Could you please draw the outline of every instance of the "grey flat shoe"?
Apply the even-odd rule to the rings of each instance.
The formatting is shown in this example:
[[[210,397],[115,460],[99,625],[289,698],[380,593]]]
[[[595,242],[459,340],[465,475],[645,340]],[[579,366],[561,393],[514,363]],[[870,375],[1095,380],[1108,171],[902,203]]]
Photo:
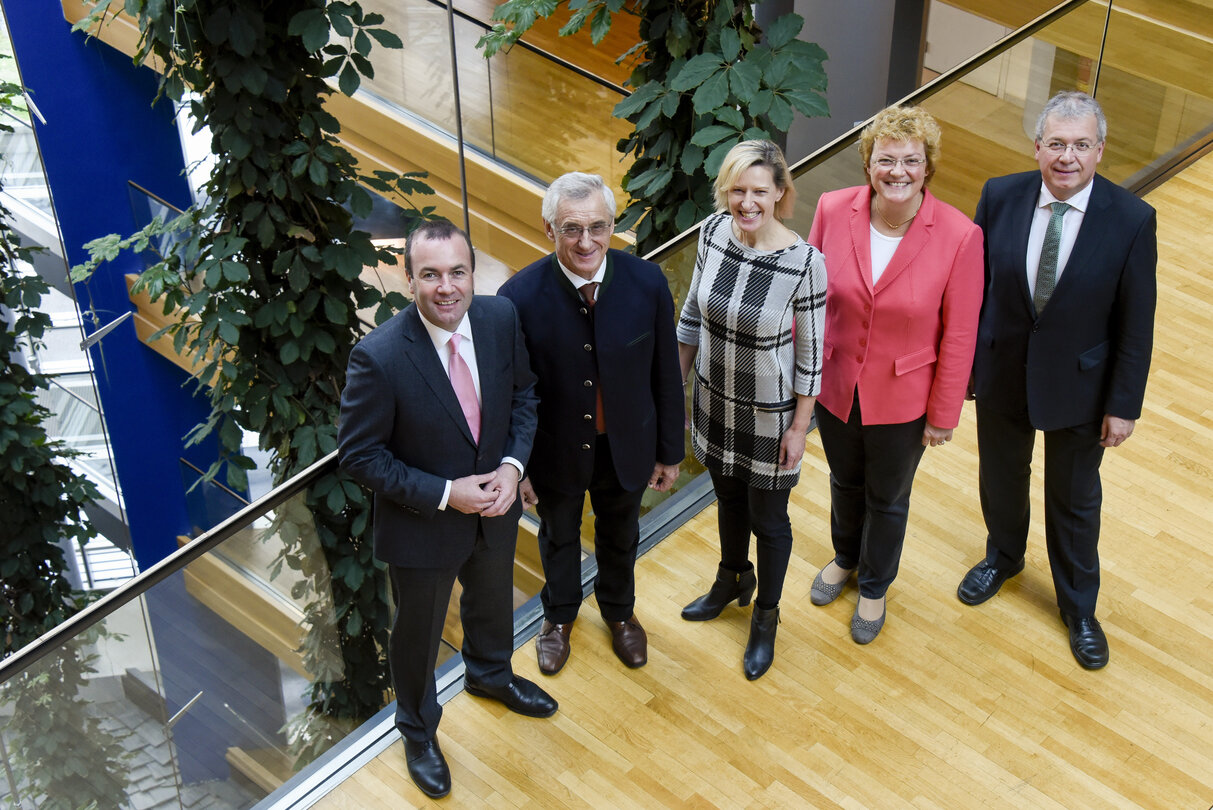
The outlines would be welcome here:
[[[812,604],[819,606],[827,605],[834,601],[843,590],[850,578],[853,568],[844,581],[834,584],[825,583],[822,576],[823,568],[816,576],[811,588],[810,597]]]
[[[858,611],[858,605],[852,619],[851,630],[853,640],[859,644],[868,644],[875,639],[883,627],[887,613],[887,602],[885,608],[880,617],[875,620],[867,620],[860,617]]]

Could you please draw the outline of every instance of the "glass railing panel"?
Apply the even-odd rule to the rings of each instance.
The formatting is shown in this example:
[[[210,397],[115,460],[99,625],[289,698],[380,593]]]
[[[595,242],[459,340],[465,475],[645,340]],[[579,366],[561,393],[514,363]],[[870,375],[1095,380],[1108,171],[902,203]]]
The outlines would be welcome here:
[[[572,169],[601,175],[614,190],[620,203],[627,198],[622,193],[623,178],[631,164],[631,159],[622,160],[616,149],[617,142],[630,136],[632,125],[611,115],[614,107],[624,96],[618,91],[580,75],[560,64],[516,45],[508,53],[496,55],[489,61],[494,132],[493,155],[547,182]],[[464,38],[477,35],[468,23],[469,31],[457,38],[474,46],[474,40]],[[484,58],[472,47],[468,58],[477,58],[484,64]],[[467,62],[462,52],[459,57],[461,69]],[[464,102],[466,111],[469,99],[465,93]]]
[[[1153,0],[1149,2],[1112,2],[1107,34],[1095,92],[1109,118],[1109,141],[1099,170],[1115,182],[1123,182],[1146,171],[1161,158],[1182,149],[1198,137],[1207,136],[1213,121],[1213,72],[1209,55],[1213,52],[1213,13],[1206,7],[1202,15],[1192,15],[1193,3],[1174,0]]]
[[[162,699],[163,685],[157,678],[160,668],[149,622],[148,601],[135,599],[0,686],[0,757],[4,758],[0,790],[0,803],[7,807],[33,808],[50,805],[61,807],[132,807],[139,795],[172,796],[182,785]]]
[[[327,568],[310,512],[301,493],[246,523],[215,548],[162,577],[147,589],[0,685],[0,756],[7,758],[2,790],[28,808],[46,804],[46,791],[72,791],[73,808],[86,806],[90,794],[102,806],[248,808],[353,729],[306,712],[311,687],[318,679],[341,680],[343,665]],[[57,767],[31,756],[54,742],[56,757],[83,770],[77,777],[52,779]],[[308,729],[308,741],[329,740],[311,749],[305,762],[284,729]]]
[[[51,438],[61,441],[81,455],[72,459],[73,466],[85,471],[87,476],[111,496],[118,490],[112,467],[101,415],[90,374],[70,374],[53,378],[48,389],[38,394],[38,401],[51,412],[51,416],[45,423],[48,434]]]
[[[53,216],[51,201],[35,136],[27,116],[22,118],[5,111],[2,122],[13,128],[11,132],[0,131],[0,174],[5,192],[35,208],[47,216]]]
[[[475,46],[486,26],[456,14],[455,35],[464,139],[466,144],[547,184],[572,166],[600,174],[619,190],[628,164],[619,162],[614,146],[629,131],[629,125],[612,117],[611,112],[623,93],[519,44],[487,61]],[[452,135],[457,132],[446,7],[424,0],[404,0],[399,3],[374,0],[365,9],[385,15],[387,26],[408,43],[403,50],[377,49],[372,55],[376,78],[362,82],[364,91],[413,115]],[[561,115],[561,127],[550,126],[553,114]]]

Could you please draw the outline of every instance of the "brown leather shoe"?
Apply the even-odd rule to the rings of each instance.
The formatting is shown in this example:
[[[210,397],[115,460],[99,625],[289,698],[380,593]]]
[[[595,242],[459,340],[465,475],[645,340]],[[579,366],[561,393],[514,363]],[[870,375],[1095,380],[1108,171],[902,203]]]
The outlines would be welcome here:
[[[570,652],[569,638],[573,627],[573,623],[555,624],[545,619],[540,632],[536,639],[536,650],[539,669],[544,675],[554,675],[564,666],[568,659]]]
[[[647,636],[643,628],[633,614],[628,620],[617,622],[606,621],[612,636],[612,647],[618,658],[629,668],[638,668],[644,666],[647,662]]]

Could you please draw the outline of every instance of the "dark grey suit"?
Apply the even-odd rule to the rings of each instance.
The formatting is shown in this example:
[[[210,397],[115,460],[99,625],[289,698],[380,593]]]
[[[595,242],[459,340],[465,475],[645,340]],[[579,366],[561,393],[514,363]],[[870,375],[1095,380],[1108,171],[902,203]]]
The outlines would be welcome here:
[[[343,469],[374,492],[374,541],[376,558],[388,563],[398,604],[389,653],[397,699],[397,727],[405,737],[419,741],[434,737],[440,716],[433,673],[451,589],[457,576],[462,585],[461,615],[464,631],[463,656],[469,678],[488,686],[503,686],[512,678],[512,568],[521,500],[516,500],[506,515],[488,518],[439,507],[448,480],[495,471],[506,456],[527,463],[535,433],[537,400],[523,337],[512,305],[504,299],[476,296],[468,309],[481,387],[482,413],[480,442],[475,443],[449,379],[413,304],[366,336],[351,353],[341,407],[339,454]]]
[[[1098,544],[1101,501],[1101,424],[1105,414],[1133,421],[1140,416],[1150,361],[1156,293],[1156,260],[1155,211],[1145,202],[1096,174],[1089,204],[1068,261],[1046,308],[1037,316],[1026,276],[1026,248],[1042,181],[1038,171],[991,179],[983,190],[975,218],[985,235],[985,292],[979,326],[974,371],[979,441],[981,502],[988,531],[987,562],[1005,571],[1022,560],[1027,542],[1030,464],[1036,429],[1045,432],[1045,535],[1060,608],[1074,617],[1094,616],[1099,584]]]

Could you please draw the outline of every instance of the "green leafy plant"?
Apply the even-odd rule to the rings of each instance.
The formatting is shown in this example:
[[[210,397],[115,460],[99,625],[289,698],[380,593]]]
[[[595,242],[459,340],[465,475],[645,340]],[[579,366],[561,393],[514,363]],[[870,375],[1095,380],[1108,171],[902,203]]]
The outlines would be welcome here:
[[[599,44],[609,29],[614,15],[621,12],[639,14],[641,40],[623,58],[638,57],[629,81],[633,94],[618,103],[613,114],[634,124],[633,134],[616,145],[619,151],[634,158],[623,182],[630,199],[617,220],[621,228],[635,228],[637,253],[647,253],[687,229],[714,210],[711,187],[726,152],[742,140],[758,138],[777,140],[790,128],[795,111],[807,116],[827,116],[825,53],[818,45],[798,39],[805,21],[794,13],[776,19],[764,33],[754,21],[755,2],[728,0],[640,0],[626,6],[622,0],[570,0],[572,18],[560,31],[563,36],[590,25],[592,41]],[[501,21],[477,43],[488,57],[517,40],[540,18],[550,16],[560,4],[554,0],[508,0],[497,8],[493,18]]]
[[[223,474],[231,485],[243,489],[253,462],[240,453],[243,431],[254,433],[270,456],[274,481],[286,480],[335,449],[340,398],[349,351],[364,333],[358,310],[370,311],[378,324],[407,302],[397,292],[384,295],[361,279],[368,268],[395,263],[393,252],[375,246],[367,233],[354,229],[352,215],[369,215],[373,201],[366,187],[395,197],[412,223],[433,213],[408,201],[410,195],[432,193],[419,174],[359,173],[353,157],[336,139],[340,124],[323,107],[333,76],[342,92],[354,92],[363,76],[373,76],[368,57],[373,44],[398,48],[401,40],[382,28],[380,14],[364,14],[356,3],[315,0],[126,0],[123,10],[137,20],[141,34],[136,62],[152,55],[162,67],[161,93],[188,106],[199,128],[208,128],[216,163],[204,189],[207,200],[171,221],[156,221],[132,237],[108,236],[88,244],[92,260],[72,272],[79,281],[124,250],[146,251],[165,244],[136,285],[178,318],[168,331],[178,352],[193,359],[212,408],[209,418],[188,435],[191,443],[216,434],[222,451],[205,478]],[[312,575],[313,594],[330,589],[342,649],[340,671],[326,671],[320,634],[310,633],[304,661],[316,663],[309,712],[351,725],[366,719],[383,706],[389,685],[384,655],[391,616],[384,568],[373,559],[369,495],[344,474],[336,470],[320,479],[307,493],[305,515],[279,514],[275,529],[287,550],[279,563]],[[296,541],[313,524],[324,553],[324,578]],[[76,27],[90,30],[105,20],[111,3],[105,0]]]
[[[52,414],[37,402],[37,392],[48,389],[48,378],[29,369],[23,361],[22,342],[38,346],[51,325],[51,317],[37,309],[49,288],[43,279],[27,270],[35,248],[22,246],[10,223],[11,213],[0,204],[0,398],[0,514],[4,514],[4,529],[0,536],[0,629],[4,656],[16,651],[76,613],[86,603],[86,596],[73,590],[65,575],[64,544],[85,543],[97,534],[84,515],[84,506],[100,497],[94,484],[74,472],[67,462],[78,453],[61,442],[49,439],[43,422]],[[81,691],[94,669],[95,656],[86,651],[91,638],[65,648],[0,686],[0,701],[5,705],[3,731],[18,789],[41,809],[119,808],[126,805],[128,779],[120,737],[102,728]],[[12,110],[21,88],[9,82],[0,82],[0,109]],[[13,131],[0,117],[0,131]]]

